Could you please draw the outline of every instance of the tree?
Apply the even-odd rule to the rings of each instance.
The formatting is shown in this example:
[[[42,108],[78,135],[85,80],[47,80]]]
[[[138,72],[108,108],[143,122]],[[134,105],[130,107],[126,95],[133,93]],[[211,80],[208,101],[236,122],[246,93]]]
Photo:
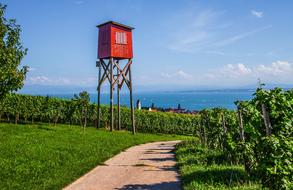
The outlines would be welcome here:
[[[19,67],[24,56],[26,55],[27,51],[22,45],[20,41],[20,36],[21,30],[20,25],[16,24],[16,19],[5,19],[4,14],[7,6],[0,4],[0,99],[2,99],[7,93],[18,90],[23,86],[23,82],[25,78],[28,68],[27,66]]]
[[[82,92],[80,92],[79,95],[74,95],[74,100],[76,101],[77,105],[81,112],[81,123],[83,127],[84,131],[87,124],[88,111],[89,107],[90,97],[88,93],[89,92],[84,91]]]

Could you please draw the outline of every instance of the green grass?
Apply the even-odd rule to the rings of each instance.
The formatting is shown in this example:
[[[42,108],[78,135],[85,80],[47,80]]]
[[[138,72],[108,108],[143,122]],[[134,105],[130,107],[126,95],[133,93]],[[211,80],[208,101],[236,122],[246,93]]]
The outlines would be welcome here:
[[[138,134],[134,136],[128,132],[111,132],[89,128],[88,127],[84,133],[81,127],[64,125],[53,126],[45,125],[24,125],[0,124],[0,189],[60,189],[84,174],[99,164],[123,150],[131,146],[147,142],[158,141],[181,139],[186,137],[171,135]]]
[[[181,176],[184,190],[222,190],[226,189],[241,190],[251,190],[262,189],[260,183],[247,176],[244,170],[243,166],[236,165],[232,165],[228,163],[224,155],[220,151],[209,150],[205,148],[201,147],[197,141],[185,141],[177,146],[176,155]]]

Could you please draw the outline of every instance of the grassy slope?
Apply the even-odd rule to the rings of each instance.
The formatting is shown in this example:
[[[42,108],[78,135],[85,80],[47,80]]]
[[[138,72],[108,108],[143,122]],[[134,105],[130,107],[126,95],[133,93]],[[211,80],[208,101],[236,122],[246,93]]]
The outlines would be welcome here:
[[[176,157],[178,161],[178,165],[180,169],[180,173],[182,178],[183,186],[184,190],[204,190],[208,189],[213,190],[222,190],[226,189],[243,190],[252,190],[261,189],[260,184],[248,178],[242,166],[232,165],[226,163],[223,155],[218,152],[204,149],[197,142],[193,141],[190,141],[181,143],[177,146]]]
[[[0,189],[59,189],[71,182],[97,165],[128,147],[138,144],[154,141],[173,140],[183,138],[178,136],[164,135],[138,134],[134,136],[127,132],[109,132],[92,128],[87,128],[84,134],[80,127],[75,126],[59,125],[55,127],[46,125],[24,125],[0,124]]]

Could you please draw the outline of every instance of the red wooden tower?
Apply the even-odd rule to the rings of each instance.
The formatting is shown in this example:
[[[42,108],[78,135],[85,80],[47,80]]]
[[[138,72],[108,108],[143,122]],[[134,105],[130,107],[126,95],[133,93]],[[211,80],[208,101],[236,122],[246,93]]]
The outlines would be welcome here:
[[[116,22],[111,21],[104,23],[97,26],[99,28],[98,49],[98,56],[97,67],[99,67],[98,89],[98,118],[97,127],[100,127],[100,99],[101,87],[103,83],[107,78],[110,84],[110,128],[112,132],[114,129],[114,124],[113,101],[113,92],[116,85],[117,87],[117,96],[118,112],[117,125],[119,130],[121,129],[120,108],[120,91],[124,83],[126,84],[130,92],[130,97],[131,117],[133,134],[135,134],[134,108],[133,104],[132,87],[131,68],[133,55],[132,44],[132,32],[133,28]]]

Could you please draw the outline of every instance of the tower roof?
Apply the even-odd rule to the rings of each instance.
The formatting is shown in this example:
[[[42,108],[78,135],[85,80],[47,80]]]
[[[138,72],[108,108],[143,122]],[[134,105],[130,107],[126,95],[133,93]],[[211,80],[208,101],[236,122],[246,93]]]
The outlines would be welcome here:
[[[107,24],[111,24],[119,26],[130,29],[131,30],[135,29],[134,28],[120,23],[112,21],[107,21],[107,22],[97,25],[97,27],[99,27]]]

